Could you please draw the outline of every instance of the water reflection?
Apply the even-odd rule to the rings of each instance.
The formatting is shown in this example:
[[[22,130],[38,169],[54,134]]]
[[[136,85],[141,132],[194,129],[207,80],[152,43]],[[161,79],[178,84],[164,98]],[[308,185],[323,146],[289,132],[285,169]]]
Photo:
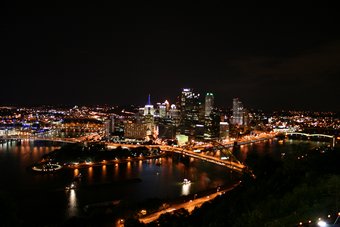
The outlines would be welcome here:
[[[127,168],[126,171],[127,177],[130,177],[132,172],[131,169],[132,171],[131,167],[131,163],[130,160],[127,164]]]
[[[185,195],[185,196],[190,194],[190,190],[191,184],[182,184],[182,188],[181,195]]]
[[[0,171],[9,173],[0,176],[2,185],[11,185],[5,188],[13,187],[20,188],[32,198],[37,198],[35,202],[39,205],[38,211],[46,218],[49,211],[44,208],[45,199],[39,197],[39,192],[35,190],[26,190],[32,188],[40,188],[40,187],[60,189],[65,187],[65,182],[71,182],[73,178],[81,173],[83,177],[79,183],[80,185],[79,189],[67,191],[45,190],[51,204],[56,204],[62,211],[65,216],[61,217],[56,214],[56,218],[63,218],[78,215],[82,212],[81,207],[94,201],[111,201],[129,197],[130,200],[142,201],[153,197],[174,199],[182,195],[184,196],[196,193],[229,183],[231,176],[225,167],[215,165],[187,157],[183,158],[179,155],[169,156],[157,159],[124,163],[112,165],[107,164],[102,166],[89,166],[85,169],[66,169],[67,174],[48,174],[44,175],[34,174],[26,170],[26,167],[39,160],[41,156],[56,148],[47,145],[38,147],[34,145],[33,141],[23,141],[20,146],[12,145],[0,146],[0,160],[3,165],[0,165]],[[245,146],[238,148],[238,152],[244,154],[257,151],[265,150],[266,153],[270,151],[270,147],[254,144],[249,146]],[[283,149],[286,151],[290,147],[297,148],[288,143],[280,146],[274,141],[271,145],[273,151]],[[28,210],[31,206],[31,200],[22,201],[23,207],[19,209]],[[189,184],[180,184],[185,177],[195,183]],[[34,222],[34,214],[26,216]],[[96,183],[96,187],[92,187],[92,183]],[[140,179],[140,181],[135,181],[130,179]],[[220,151],[221,155],[223,155],[223,150]],[[86,186],[91,183],[91,187]],[[18,180],[13,181],[14,178]]]
[[[118,177],[119,170],[119,166],[116,162],[114,170],[114,176],[116,180]]]
[[[76,216],[78,212],[77,205],[76,191],[73,189],[72,189],[67,193],[69,193],[68,196],[68,208],[67,213],[69,217]]]
[[[143,162],[141,159],[138,163],[138,170],[141,171],[142,171],[143,165],[142,167]]]
[[[78,176],[79,174],[79,170],[78,169],[74,169],[74,177]]]
[[[107,174],[107,172],[106,165],[103,165],[102,168],[102,178],[105,179]]]
[[[93,167],[89,167],[88,170],[88,181],[91,182],[93,177]]]

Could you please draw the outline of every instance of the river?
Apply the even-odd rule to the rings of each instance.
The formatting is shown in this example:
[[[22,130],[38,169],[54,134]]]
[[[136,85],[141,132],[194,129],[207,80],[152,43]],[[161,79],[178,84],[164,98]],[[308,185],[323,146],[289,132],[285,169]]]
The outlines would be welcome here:
[[[0,192],[6,195],[16,208],[19,217],[22,222],[29,224],[37,223],[48,224],[61,223],[73,216],[79,216],[83,214],[83,208],[87,205],[108,201],[125,200],[137,202],[152,198],[169,199],[175,199],[181,196],[190,195],[218,187],[222,185],[232,185],[236,179],[235,174],[231,174],[229,170],[224,167],[191,158],[184,158],[179,155],[169,156],[155,159],[118,164],[77,169],[68,169],[52,174],[41,174],[30,171],[26,168],[40,159],[42,155],[60,147],[62,144],[24,140],[19,144],[15,142],[0,145],[0,177],[1,185]],[[275,140],[271,140],[242,146],[233,151],[242,162],[250,152],[256,152],[260,154],[271,154],[278,157],[284,152],[293,152],[297,150],[308,150],[323,143],[316,142],[296,141],[287,140],[282,143]],[[65,186],[70,184],[75,176],[80,172],[82,176],[79,189],[68,191],[64,190]],[[192,184],[183,186],[182,182],[185,178],[190,179]]]

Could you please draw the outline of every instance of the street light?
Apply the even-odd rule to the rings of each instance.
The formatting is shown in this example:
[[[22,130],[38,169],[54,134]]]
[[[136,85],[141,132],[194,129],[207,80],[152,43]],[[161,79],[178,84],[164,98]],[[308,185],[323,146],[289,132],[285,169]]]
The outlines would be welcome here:
[[[328,224],[324,221],[320,220],[321,221],[318,221],[317,225],[321,227],[326,227],[327,225]]]

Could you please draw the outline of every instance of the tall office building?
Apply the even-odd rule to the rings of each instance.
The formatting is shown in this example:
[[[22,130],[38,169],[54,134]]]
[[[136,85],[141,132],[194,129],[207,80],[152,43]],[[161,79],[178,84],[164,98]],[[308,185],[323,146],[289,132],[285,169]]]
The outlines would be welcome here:
[[[110,133],[114,132],[115,130],[115,116],[113,115],[112,114],[110,118],[111,122],[111,132]]]
[[[168,100],[165,100],[164,104],[166,107],[166,108],[167,113],[170,109],[170,104]]]
[[[242,103],[238,98],[234,98],[233,101],[233,124],[238,125],[243,125],[244,123],[244,109]]]
[[[165,103],[157,103],[157,111],[155,112],[155,116],[158,117],[163,118],[167,117],[167,104]]]
[[[205,97],[205,116],[210,116],[211,113],[214,105],[214,95],[211,93],[207,93]]]
[[[116,116],[112,115],[107,119],[106,119],[104,123],[104,127],[105,137],[108,138],[115,132],[115,117]]]
[[[219,135],[219,125],[221,117],[220,116],[218,112],[212,111],[210,115],[205,117],[205,119],[204,123],[205,129],[204,138],[207,139],[217,139]]]
[[[193,135],[194,133],[195,125],[198,123],[199,119],[200,101],[199,103],[200,94],[197,94],[192,91],[194,90],[190,88],[186,88],[182,90],[180,103],[181,119],[180,125],[181,133],[183,133],[187,135]]]
[[[180,123],[180,110],[176,108],[176,105],[172,104],[169,111],[169,116],[175,126],[178,127]]]
[[[144,108],[144,115],[154,115],[154,107],[151,103],[150,99],[150,95],[149,93],[148,100],[148,101]]]
[[[112,126],[111,119],[106,119],[104,123],[104,130],[105,136],[106,138],[110,138],[110,137],[112,130]]]
[[[167,115],[166,106],[164,105],[160,105],[159,108],[159,117],[161,118],[165,118]]]
[[[219,136],[220,140],[229,140],[229,124],[226,122],[220,122],[220,129]]]

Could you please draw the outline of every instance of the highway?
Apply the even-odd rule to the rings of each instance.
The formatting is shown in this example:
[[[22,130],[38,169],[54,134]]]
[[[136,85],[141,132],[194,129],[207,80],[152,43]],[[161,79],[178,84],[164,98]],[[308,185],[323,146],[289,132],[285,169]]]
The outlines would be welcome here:
[[[173,212],[179,209],[183,208],[187,210],[188,210],[190,214],[196,207],[200,207],[206,202],[210,201],[214,199],[218,196],[222,195],[238,186],[241,182],[240,182],[225,190],[218,191],[207,196],[202,197],[192,200],[178,204],[174,204],[168,208],[151,214],[146,216],[139,219],[139,221],[144,223],[146,224],[157,220],[161,215],[169,212]]]

